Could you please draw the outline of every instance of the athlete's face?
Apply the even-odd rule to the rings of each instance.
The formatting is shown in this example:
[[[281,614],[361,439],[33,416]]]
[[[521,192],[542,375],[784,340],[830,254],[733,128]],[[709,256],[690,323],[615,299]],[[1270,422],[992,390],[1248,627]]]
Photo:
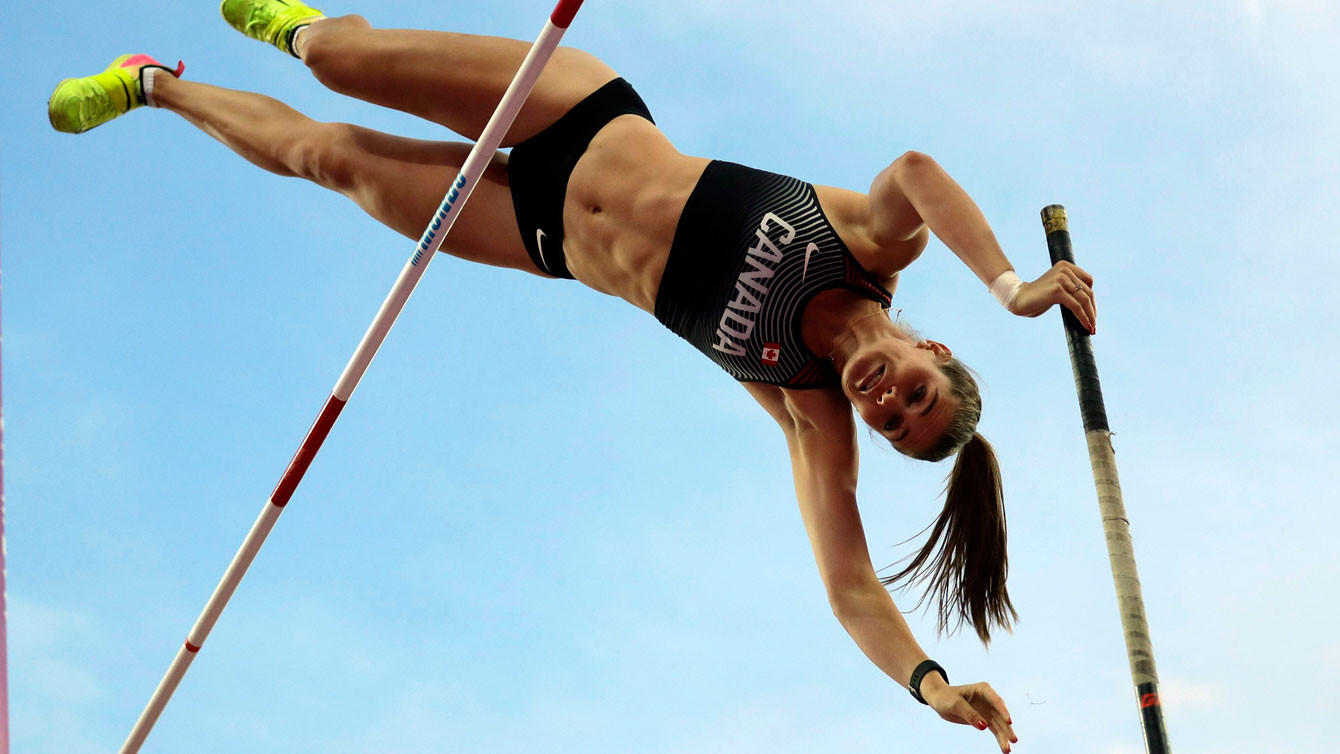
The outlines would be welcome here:
[[[842,389],[864,421],[892,443],[900,452],[911,454],[922,452],[936,443],[943,434],[957,409],[957,399],[953,397],[948,379],[938,366],[952,358],[948,348],[931,340],[913,344],[894,338],[886,338],[859,349],[843,367]]]

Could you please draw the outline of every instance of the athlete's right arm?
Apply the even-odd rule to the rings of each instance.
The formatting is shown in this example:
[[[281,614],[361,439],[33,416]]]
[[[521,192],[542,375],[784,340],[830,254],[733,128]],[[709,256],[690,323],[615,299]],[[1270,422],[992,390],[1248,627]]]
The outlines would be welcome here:
[[[925,154],[909,151],[898,158],[875,178],[869,193],[872,235],[877,246],[883,249],[901,249],[927,229],[943,242],[988,287],[1003,273],[1013,270],[982,211],[965,190],[934,160]],[[1037,280],[1024,284],[1008,310],[1022,316],[1038,316],[1055,304],[1069,308],[1086,328],[1093,332],[1096,316],[1091,275],[1069,262],[1061,261]],[[902,259],[906,252],[893,253],[894,258]]]

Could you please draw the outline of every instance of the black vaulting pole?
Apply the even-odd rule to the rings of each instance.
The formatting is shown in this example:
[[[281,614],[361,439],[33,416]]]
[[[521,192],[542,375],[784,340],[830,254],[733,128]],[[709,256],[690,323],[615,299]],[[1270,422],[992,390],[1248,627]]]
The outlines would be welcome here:
[[[1111,436],[1090,336],[1072,312],[1062,307],[1064,325],[1094,478],[1132,676],[1137,695],[1147,754],[1166,754],[1170,752],[1159,691],[1158,680],[1127,515],[1122,497]],[[1062,260],[1075,263],[1065,207],[1051,204],[1041,211],[1052,265]]]

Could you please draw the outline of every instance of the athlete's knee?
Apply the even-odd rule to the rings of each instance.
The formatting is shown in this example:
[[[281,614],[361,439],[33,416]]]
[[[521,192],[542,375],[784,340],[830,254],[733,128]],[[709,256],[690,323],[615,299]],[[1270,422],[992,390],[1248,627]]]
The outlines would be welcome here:
[[[929,155],[917,151],[909,150],[898,157],[893,164],[894,171],[903,172],[908,172],[924,170],[934,167],[936,163]]]
[[[357,127],[343,123],[318,123],[295,138],[289,148],[288,165],[300,176],[328,188],[346,193],[356,188],[358,177],[357,165],[359,161],[356,135]]]
[[[302,44],[302,59],[320,79],[323,73],[336,73],[347,68],[351,54],[350,42],[354,40],[357,33],[369,30],[373,27],[364,17],[356,15],[326,18],[312,25],[303,33]]]

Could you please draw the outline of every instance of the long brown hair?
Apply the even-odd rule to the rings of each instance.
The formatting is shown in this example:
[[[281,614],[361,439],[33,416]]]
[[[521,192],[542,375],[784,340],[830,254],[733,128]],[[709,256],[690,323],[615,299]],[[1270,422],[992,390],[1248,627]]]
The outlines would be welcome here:
[[[926,583],[927,588],[917,607],[932,597],[937,604],[939,632],[952,634],[968,621],[984,644],[989,644],[992,627],[1010,629],[1017,616],[1005,587],[1008,569],[1006,522],[1000,473],[994,450],[976,430],[981,411],[980,392],[969,370],[955,358],[939,366],[950,380],[952,392],[960,403],[942,439],[924,453],[914,456],[922,460],[938,461],[957,451],[957,458],[946,482],[945,507],[930,527],[929,539],[901,571],[880,580],[887,586]]]

